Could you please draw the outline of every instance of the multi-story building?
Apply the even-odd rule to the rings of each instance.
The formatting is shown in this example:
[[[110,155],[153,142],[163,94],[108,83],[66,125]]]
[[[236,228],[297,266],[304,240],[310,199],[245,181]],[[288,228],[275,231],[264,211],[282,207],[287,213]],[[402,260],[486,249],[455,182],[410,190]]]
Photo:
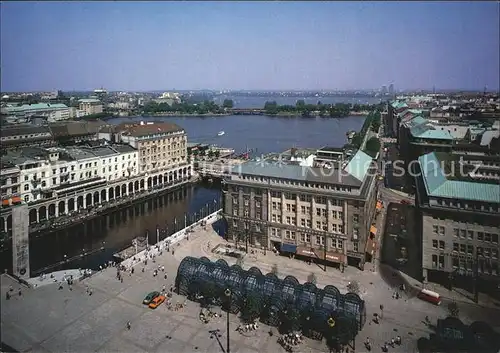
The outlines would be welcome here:
[[[39,126],[28,124],[21,124],[17,125],[3,125],[0,131],[1,135],[0,146],[2,150],[13,149],[17,149],[22,147],[35,146],[51,146],[55,144],[51,131],[48,126]]]
[[[385,115],[386,119],[385,123],[386,129],[385,133],[391,137],[396,137],[398,132],[398,115],[408,109],[408,105],[405,103],[397,101],[392,101],[387,106],[387,115]]]
[[[483,156],[471,156],[468,160],[451,154],[434,152],[421,156],[418,160],[418,171],[416,179],[416,203],[421,215],[423,277],[435,281],[445,281],[455,278],[466,279],[477,275],[482,279],[500,283],[500,242],[500,158],[484,160]],[[477,169],[478,161],[482,167]]]
[[[262,162],[248,162],[234,168],[225,181],[224,202],[224,216],[228,223],[227,239],[231,242],[264,249],[274,249],[297,256],[345,265],[350,264],[363,268],[366,258],[367,249],[371,249],[374,235],[372,224],[376,206],[377,186],[372,158],[359,150],[354,157],[342,168],[323,168],[302,166],[295,164],[288,164],[280,160],[277,164]]]
[[[400,156],[407,168],[409,167],[411,162],[417,160],[420,156],[430,152],[447,152],[451,153],[454,141],[453,137],[448,130],[440,129],[434,126],[421,116],[417,116],[412,119],[403,122],[399,127],[398,139]]]
[[[51,198],[61,192],[65,193],[83,187],[81,186],[91,187],[136,176],[138,172],[138,152],[129,145],[108,145],[106,146],[57,148],[27,148],[10,152],[2,158],[3,162],[15,165],[19,168],[20,192],[21,199],[29,203]]]
[[[81,99],[77,102],[79,102],[79,110],[84,111],[86,116],[87,115],[99,114],[103,112],[103,105],[101,101],[97,99]]]
[[[115,129],[116,133],[111,132],[103,135],[109,139],[127,143],[138,150],[139,154],[139,173],[146,173],[161,170],[169,169],[175,166],[183,165],[187,165],[187,136],[185,131],[179,126],[173,123],[145,123],[141,122],[140,124],[128,125],[123,125],[119,126]]]
[[[45,117],[49,121],[53,121],[66,120],[70,118],[70,111],[68,107],[64,104],[40,103],[34,104],[26,104],[19,106],[8,106],[1,109],[3,114],[10,115],[27,117],[32,116],[41,116]]]
[[[6,161],[5,162],[1,161],[0,181],[2,206],[9,206],[13,203],[13,198],[19,196],[20,188],[20,169],[15,165]]]

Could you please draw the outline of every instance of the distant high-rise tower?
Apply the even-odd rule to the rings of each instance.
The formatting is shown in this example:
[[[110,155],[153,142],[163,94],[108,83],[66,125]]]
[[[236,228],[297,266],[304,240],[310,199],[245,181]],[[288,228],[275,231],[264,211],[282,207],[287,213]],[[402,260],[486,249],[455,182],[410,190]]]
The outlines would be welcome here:
[[[383,85],[381,88],[381,93],[382,95],[386,95],[387,93],[387,86]]]
[[[391,83],[389,86],[389,89],[388,90],[390,95],[393,95],[394,93],[394,84]]]

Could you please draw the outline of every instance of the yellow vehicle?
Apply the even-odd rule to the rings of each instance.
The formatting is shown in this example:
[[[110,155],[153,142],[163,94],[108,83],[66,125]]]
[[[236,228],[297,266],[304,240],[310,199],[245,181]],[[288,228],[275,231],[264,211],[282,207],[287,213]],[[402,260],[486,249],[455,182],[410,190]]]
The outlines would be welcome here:
[[[155,309],[163,303],[166,299],[167,298],[163,295],[162,295],[155,297],[150,303],[148,308]]]

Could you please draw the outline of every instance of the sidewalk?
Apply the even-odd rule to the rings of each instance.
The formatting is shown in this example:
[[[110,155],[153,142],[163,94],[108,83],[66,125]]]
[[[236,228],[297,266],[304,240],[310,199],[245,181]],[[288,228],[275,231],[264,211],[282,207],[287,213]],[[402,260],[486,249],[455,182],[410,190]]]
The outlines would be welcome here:
[[[436,292],[443,298],[454,301],[464,303],[476,305],[480,306],[484,308],[491,308],[500,309],[500,302],[483,293],[479,293],[479,302],[475,303],[473,299],[474,294],[466,291],[459,288],[455,288],[451,291],[447,288],[441,285],[434,283],[427,283],[423,284],[420,282],[400,271],[393,269],[393,271],[398,272],[401,277],[412,287],[415,292],[418,292],[424,288]]]

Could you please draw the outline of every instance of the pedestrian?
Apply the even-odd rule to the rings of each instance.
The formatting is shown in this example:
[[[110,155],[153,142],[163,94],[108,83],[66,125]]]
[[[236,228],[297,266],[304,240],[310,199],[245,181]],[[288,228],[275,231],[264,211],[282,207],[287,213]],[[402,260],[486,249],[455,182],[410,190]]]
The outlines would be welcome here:
[[[130,330],[131,328],[131,324],[129,320],[126,325],[127,329]]]
[[[165,281],[167,278],[167,274],[165,274],[164,277]]]

